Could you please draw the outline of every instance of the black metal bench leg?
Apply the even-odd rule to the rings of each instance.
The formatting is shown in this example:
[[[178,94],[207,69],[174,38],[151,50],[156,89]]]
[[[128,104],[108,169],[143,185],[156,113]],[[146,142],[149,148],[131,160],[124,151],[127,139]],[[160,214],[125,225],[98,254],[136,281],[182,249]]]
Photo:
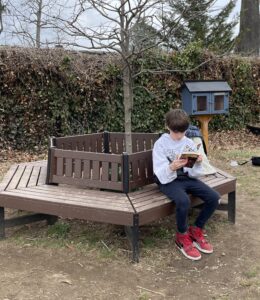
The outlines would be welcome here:
[[[139,217],[137,213],[133,218],[133,226],[125,226],[125,230],[128,238],[130,240],[132,251],[132,261],[138,263],[139,261]]]
[[[235,191],[228,193],[228,220],[233,223],[235,224],[236,210],[236,193]]]
[[[4,207],[0,207],[0,239],[4,239],[5,237],[5,211]]]

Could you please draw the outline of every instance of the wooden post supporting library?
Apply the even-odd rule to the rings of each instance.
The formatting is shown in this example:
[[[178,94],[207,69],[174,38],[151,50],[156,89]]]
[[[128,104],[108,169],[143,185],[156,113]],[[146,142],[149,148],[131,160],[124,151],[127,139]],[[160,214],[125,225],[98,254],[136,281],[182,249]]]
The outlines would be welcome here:
[[[200,127],[206,147],[207,151],[208,154],[208,124],[213,117],[213,115],[200,115],[195,117],[200,123]]]

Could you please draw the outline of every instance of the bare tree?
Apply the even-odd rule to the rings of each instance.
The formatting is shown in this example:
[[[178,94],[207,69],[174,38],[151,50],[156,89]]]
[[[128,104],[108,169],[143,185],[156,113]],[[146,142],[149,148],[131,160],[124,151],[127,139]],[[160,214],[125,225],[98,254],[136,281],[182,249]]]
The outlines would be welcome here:
[[[3,13],[5,9],[5,5],[2,0],[0,0],[0,34],[2,33],[3,29]]]
[[[134,97],[134,81],[137,76],[144,72],[161,73],[172,73],[180,70],[167,70],[166,67],[160,66],[155,70],[148,70],[141,67],[139,71],[135,69],[135,62],[137,57],[154,48],[161,49],[174,30],[180,23],[183,17],[182,13],[176,15],[172,15],[174,26],[166,26],[164,17],[170,9],[169,5],[169,1],[163,0],[69,0],[71,13],[65,17],[60,17],[53,16],[55,22],[59,21],[58,28],[68,35],[70,40],[67,45],[88,49],[104,50],[119,54],[121,58],[122,62],[123,96],[125,121],[124,122],[126,141],[126,149],[128,153],[132,153],[132,143],[131,136],[132,126],[131,122]],[[100,19],[101,27],[90,23],[94,19]],[[195,69],[208,62],[206,61],[197,66]],[[189,72],[194,70],[181,70]],[[213,5],[216,1],[211,1]],[[73,37],[74,41],[70,42]],[[74,1],[73,10],[72,3]],[[227,54],[223,53],[219,56]]]
[[[21,44],[25,45],[39,48],[43,45],[48,44],[48,40],[54,38],[56,41],[57,35],[53,31],[53,26],[51,23],[52,19],[48,16],[55,11],[59,13],[57,10],[57,6],[58,2],[55,0],[32,0],[14,1],[8,0],[9,17],[9,21],[6,26],[7,34],[17,38]],[[44,39],[44,33],[47,29],[48,34],[48,38]]]
[[[54,20],[60,22],[58,27],[64,31],[70,38],[74,38],[73,42],[68,42],[68,45],[87,49],[104,50],[119,54],[122,60],[123,97],[124,101],[124,106],[126,142],[126,149],[128,153],[132,153],[132,143],[131,136],[132,126],[131,122],[134,93],[134,86],[133,81],[135,76],[134,72],[134,63],[137,56],[162,43],[165,37],[170,29],[167,30],[162,22],[162,16],[164,12],[164,1],[160,0],[80,0],[75,0],[75,4],[69,19],[53,16]],[[144,21],[148,26],[156,28],[154,32],[150,31],[149,39],[155,41],[152,43],[143,42],[140,36],[138,46],[133,41],[133,35],[136,31],[136,27]],[[98,18],[103,25],[95,27],[93,24],[88,24],[88,17],[91,13],[93,18]],[[158,40],[158,32],[160,29],[160,37]],[[147,37],[143,37],[143,41],[147,40]],[[150,36],[154,34],[154,39]]]
[[[259,0],[242,0],[241,4],[240,21],[240,30],[238,39],[238,43],[237,50],[240,52],[253,55],[260,55],[260,21],[259,6],[260,4]]]

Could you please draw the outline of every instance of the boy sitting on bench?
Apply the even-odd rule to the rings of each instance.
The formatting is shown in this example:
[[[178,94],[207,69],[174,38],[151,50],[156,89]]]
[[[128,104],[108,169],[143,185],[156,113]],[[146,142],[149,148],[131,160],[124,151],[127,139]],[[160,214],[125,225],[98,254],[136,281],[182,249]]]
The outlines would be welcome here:
[[[175,242],[179,250],[188,258],[192,260],[198,260],[202,258],[200,252],[205,253],[213,253],[213,247],[205,238],[203,234],[203,228],[218,206],[220,195],[215,191],[195,177],[200,175],[202,157],[199,153],[197,159],[192,169],[190,164],[188,164],[189,158],[181,158],[182,152],[197,152],[197,148],[194,142],[185,136],[185,132],[189,126],[189,118],[185,111],[179,109],[175,109],[169,111],[166,115],[166,125],[169,130],[169,134],[164,134],[155,142],[153,150],[153,168],[160,190],[172,201],[176,204],[176,214],[177,230]],[[190,199],[188,194],[201,198],[205,203],[193,226],[188,226],[187,221],[188,213],[190,206]]]

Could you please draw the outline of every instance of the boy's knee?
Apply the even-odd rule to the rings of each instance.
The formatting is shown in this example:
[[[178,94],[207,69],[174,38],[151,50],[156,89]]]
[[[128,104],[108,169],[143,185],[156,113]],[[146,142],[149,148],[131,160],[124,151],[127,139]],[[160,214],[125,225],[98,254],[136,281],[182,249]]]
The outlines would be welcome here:
[[[185,211],[190,209],[190,201],[189,197],[185,198],[182,198],[180,202],[179,200],[177,204],[176,202],[176,207],[178,210],[182,210]]]

